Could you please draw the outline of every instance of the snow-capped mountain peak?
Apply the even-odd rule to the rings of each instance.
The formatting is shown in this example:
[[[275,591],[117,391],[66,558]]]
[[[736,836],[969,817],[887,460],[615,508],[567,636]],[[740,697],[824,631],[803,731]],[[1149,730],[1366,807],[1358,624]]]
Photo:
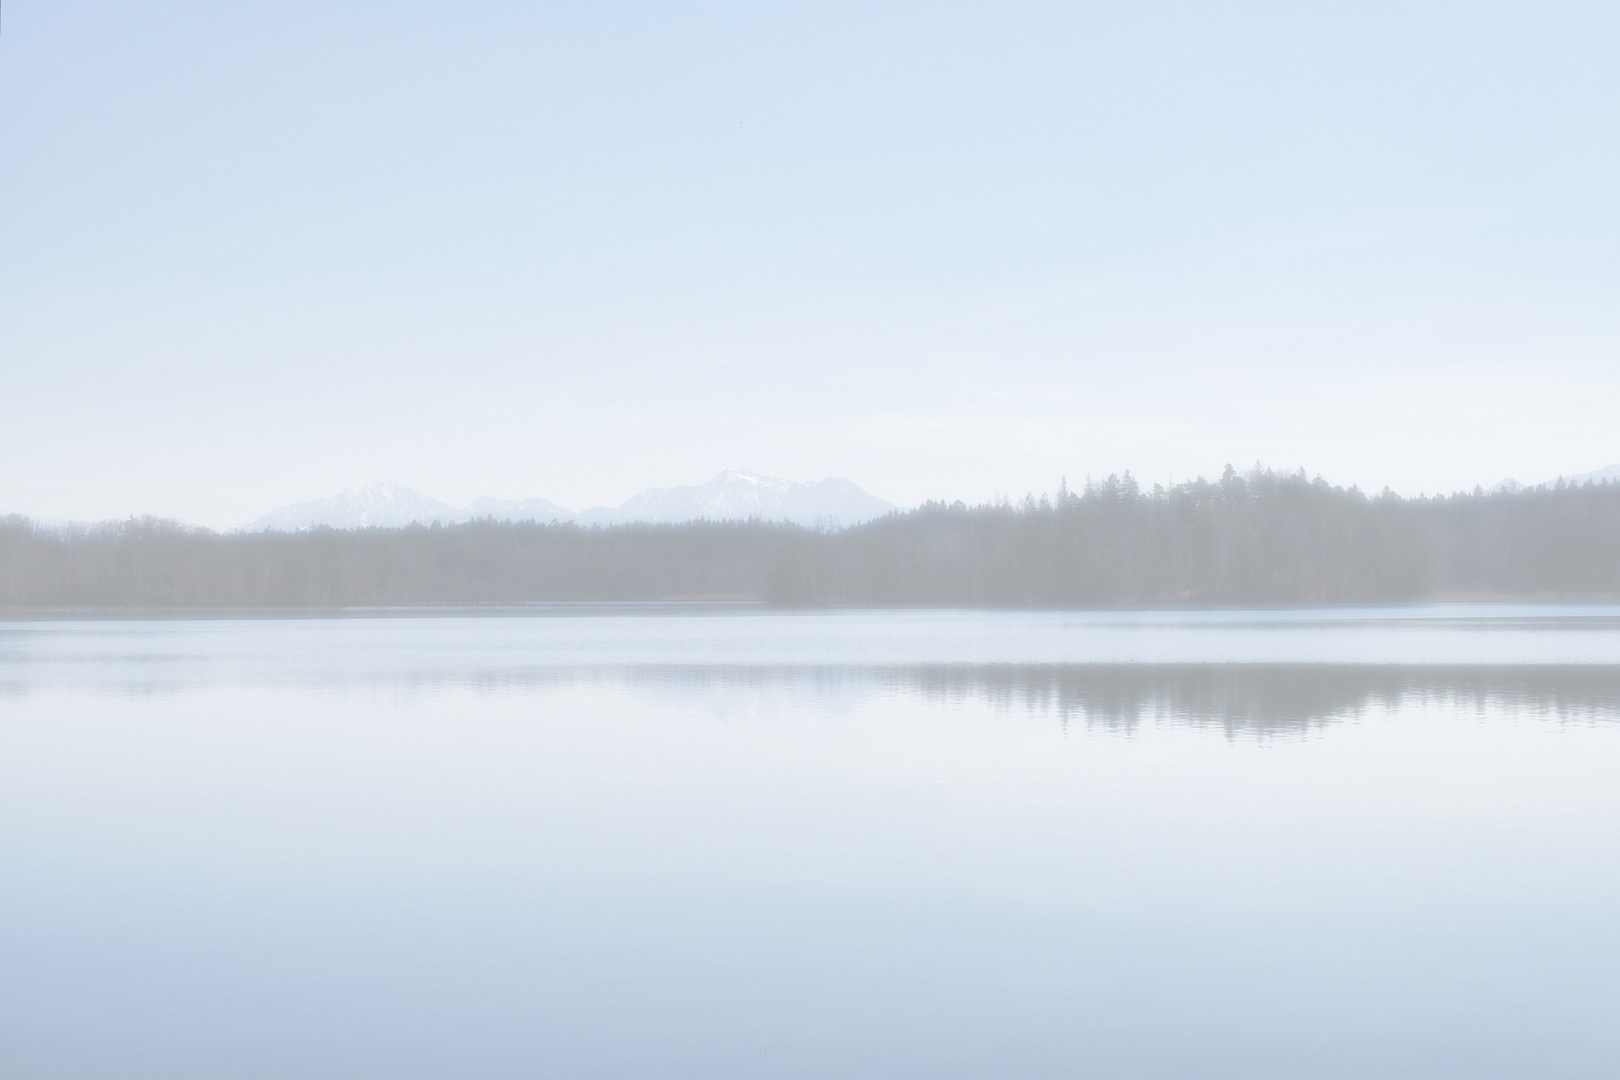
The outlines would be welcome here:
[[[730,520],[758,519],[794,522],[803,525],[848,525],[880,516],[893,510],[895,506],[868,493],[844,478],[831,477],[810,484],[759,475],[733,468],[725,470],[703,485],[650,489],[626,501],[618,509],[624,520],[660,522],[686,521],[695,519]]]
[[[447,504],[421,494],[401,484],[384,482],[349,489],[327,499],[281,507],[266,514],[249,526],[250,530],[292,531],[325,524],[337,528],[398,527],[415,523],[430,524],[434,521],[445,523],[462,520],[463,514]]]
[[[576,522],[583,525],[637,522],[680,522],[694,520],[765,520],[791,522],[813,527],[850,525],[884,515],[896,508],[843,478],[831,477],[808,484],[728,468],[703,485],[647,489],[616,507],[595,507],[577,513],[544,499],[504,500],[484,496],[465,508],[457,508],[396,483],[380,483],[354,488],[326,499],[277,508],[245,528],[251,531],[293,531],[319,526],[347,529],[375,526],[396,527],[412,524],[449,524],[488,518],[507,521]]]

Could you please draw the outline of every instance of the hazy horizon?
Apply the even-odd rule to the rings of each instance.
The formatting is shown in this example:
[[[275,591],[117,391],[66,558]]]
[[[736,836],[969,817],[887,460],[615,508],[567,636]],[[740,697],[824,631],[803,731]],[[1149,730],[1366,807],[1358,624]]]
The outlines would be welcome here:
[[[1620,458],[1611,420],[1620,395],[1620,309],[1616,309],[1616,12],[1605,5],[1279,9],[1257,4],[962,8],[834,6],[794,13],[737,7],[589,9],[486,3],[456,11],[369,2],[248,9],[167,0],[139,7],[72,1],[7,9],[0,46],[0,366],[0,508],[48,518],[100,519],[147,513],[217,526],[384,478],[461,506],[481,494],[610,506],[645,488],[694,483],[730,464],[781,477],[845,476],[900,506],[944,496],[973,502],[1118,471],[1162,484],[1258,462],[1374,489],[1449,491],[1599,468]]]
[[[589,517],[594,512],[610,512],[650,495],[674,491],[692,491],[706,485],[704,480],[696,483],[672,484],[668,487],[645,487],[616,502],[594,502],[576,507],[564,507],[541,492],[523,492],[519,494],[483,492],[459,505],[437,497],[436,492],[428,492],[393,479],[377,479],[315,497],[266,508],[248,521],[207,521],[173,517],[166,519],[219,531],[259,528],[276,513],[339,499],[343,497],[390,487],[397,487],[458,512],[476,513],[481,505],[492,501],[519,504],[523,502],[550,502],[571,517]],[[712,484],[731,474],[743,474],[768,481],[788,481],[798,487],[809,487],[827,481],[851,481],[863,495],[891,504],[897,510],[910,510],[928,502],[963,502],[968,505],[989,505],[1001,502],[1018,502],[1025,497],[1039,499],[1054,495],[1064,483],[1073,491],[1081,491],[1087,483],[1101,483],[1105,477],[1082,474],[1076,478],[1063,474],[1053,483],[1019,492],[992,489],[989,495],[970,500],[949,492],[937,492],[912,504],[900,504],[887,499],[879,492],[870,491],[857,482],[843,476],[822,476],[811,481],[791,478],[777,478],[730,466],[705,482]],[[1397,491],[1386,484],[1341,483],[1334,478],[1315,474],[1311,479],[1323,479],[1334,486],[1370,492],[1391,491],[1402,497],[1463,494],[1477,488],[1489,491],[1505,484],[1515,484],[1519,487],[1551,486],[1559,481],[1578,483],[1582,481],[1620,481],[1620,465],[1608,465],[1576,473],[1572,471],[1529,481],[1513,476],[1503,476],[1492,484],[1479,483],[1446,491]],[[99,517],[57,518],[30,512],[24,508],[0,506],[0,517],[15,515],[44,523],[93,523],[97,521],[116,521],[126,518],[163,517],[139,510],[123,515],[103,515]],[[1174,479],[1143,478],[1129,469],[1109,476],[1132,476],[1144,490],[1155,486],[1172,487],[1187,481],[1215,481],[1230,463],[1215,470],[1208,470]],[[646,520],[677,520],[677,518],[646,518]],[[1250,468],[1268,468],[1260,463],[1255,463]],[[628,521],[643,518],[624,518]],[[479,512],[474,517],[484,517]]]

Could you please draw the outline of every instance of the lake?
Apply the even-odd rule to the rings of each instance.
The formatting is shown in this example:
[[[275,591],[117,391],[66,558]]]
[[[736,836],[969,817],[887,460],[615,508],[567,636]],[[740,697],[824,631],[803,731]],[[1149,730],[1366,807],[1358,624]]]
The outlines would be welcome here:
[[[0,615],[0,1077],[56,1078],[847,1077],[1596,1077],[1613,1075],[1620,1040],[1620,608],[1487,605],[1181,612],[784,611],[727,605],[629,605],[227,617]]]

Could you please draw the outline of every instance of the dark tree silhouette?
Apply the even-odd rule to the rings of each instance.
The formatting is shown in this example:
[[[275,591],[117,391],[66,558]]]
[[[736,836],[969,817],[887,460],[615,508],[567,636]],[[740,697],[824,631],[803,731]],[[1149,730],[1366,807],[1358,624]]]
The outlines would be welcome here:
[[[1128,474],[1037,499],[972,507],[936,502],[844,530],[819,530],[755,521],[581,528],[573,525],[483,521],[447,527],[221,534],[153,519],[51,529],[15,516],[0,522],[0,604],[17,606],[327,606],[706,598],[758,599],[781,604],[1032,606],[1299,603],[1501,597],[1557,599],[1620,598],[1620,485],[1551,486],[1510,493],[1405,498],[1257,468],[1242,476],[1229,468],[1222,477],[1144,491]]]

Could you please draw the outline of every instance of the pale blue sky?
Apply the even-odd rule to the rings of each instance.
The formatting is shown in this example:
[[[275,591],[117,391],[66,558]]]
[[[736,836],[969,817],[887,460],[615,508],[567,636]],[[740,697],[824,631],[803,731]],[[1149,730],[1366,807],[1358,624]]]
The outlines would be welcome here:
[[[1584,471],[1620,460],[1620,7],[1610,4],[1009,4],[644,5],[12,1],[0,46],[0,509],[79,519],[148,511],[221,526],[370,480],[396,479],[447,501],[542,496],[570,506],[617,502],[645,486],[697,482],[732,464],[801,480],[839,473],[896,502],[1016,493],[1129,467],[1149,483],[1260,461],[1411,492]]]

